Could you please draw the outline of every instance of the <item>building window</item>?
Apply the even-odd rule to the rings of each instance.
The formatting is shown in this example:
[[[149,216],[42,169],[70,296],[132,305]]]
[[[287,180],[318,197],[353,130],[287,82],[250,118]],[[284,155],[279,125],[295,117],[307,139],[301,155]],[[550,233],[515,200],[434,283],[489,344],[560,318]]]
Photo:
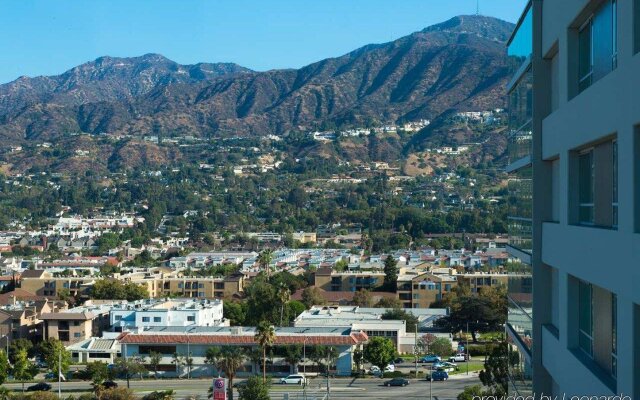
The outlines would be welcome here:
[[[635,53],[640,52],[640,0],[634,0],[634,39]]]
[[[613,141],[612,148],[612,180],[613,184],[612,191],[612,226],[617,228],[618,224],[618,146],[617,141]]]
[[[187,321],[190,322],[195,322],[195,317],[194,315],[190,315],[188,316],[187,317]]]
[[[81,333],[77,332],[74,333],[74,338],[79,338],[81,337]]]
[[[578,311],[579,327],[579,331],[578,344],[580,349],[590,356],[593,356],[593,305],[592,301],[593,295],[593,289],[591,284],[583,281],[579,281]]]
[[[154,322],[158,323],[161,322],[161,317],[154,317]]]
[[[115,317],[115,321],[120,321],[122,320],[122,316],[120,315],[116,315]]]
[[[617,295],[612,294],[611,306],[612,322],[611,329],[612,335],[611,358],[611,373],[614,378],[617,377]]]
[[[580,153],[578,162],[579,194],[579,222],[582,224],[593,224],[594,220],[594,184],[595,176],[593,149],[591,149]]]
[[[150,322],[150,317],[142,317],[142,322]]]
[[[617,67],[617,0],[606,0],[595,11],[582,25],[579,29],[578,34],[578,91],[581,92],[606,75]]]

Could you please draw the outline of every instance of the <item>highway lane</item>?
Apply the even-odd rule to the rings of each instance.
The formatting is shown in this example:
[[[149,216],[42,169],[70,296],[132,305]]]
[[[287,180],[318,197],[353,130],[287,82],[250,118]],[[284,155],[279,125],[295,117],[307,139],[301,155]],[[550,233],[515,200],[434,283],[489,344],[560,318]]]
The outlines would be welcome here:
[[[332,379],[330,399],[369,399],[373,400],[392,399],[429,399],[430,382],[423,380],[410,380],[410,385],[406,387],[384,387],[382,384],[386,379],[367,378],[363,379]],[[140,396],[156,390],[174,390],[178,399],[197,398],[206,399],[207,391],[211,384],[211,379],[150,380],[134,380],[130,382],[130,388]],[[480,384],[477,374],[465,375],[453,375],[447,382],[433,382],[432,387],[433,399],[438,400],[456,399],[457,395],[467,386]],[[289,400],[304,400],[303,391],[301,387],[290,385],[282,385],[274,383],[271,392],[271,398],[275,400],[285,400],[285,394],[289,394]],[[320,399],[326,392],[325,379],[311,379],[307,389],[307,400]],[[92,391],[89,382],[63,382],[61,388],[64,394],[72,394]],[[21,385],[13,383],[5,384],[6,388],[17,391],[21,391]],[[118,381],[119,387],[126,387],[126,381]],[[52,391],[57,392],[57,383],[52,383]]]

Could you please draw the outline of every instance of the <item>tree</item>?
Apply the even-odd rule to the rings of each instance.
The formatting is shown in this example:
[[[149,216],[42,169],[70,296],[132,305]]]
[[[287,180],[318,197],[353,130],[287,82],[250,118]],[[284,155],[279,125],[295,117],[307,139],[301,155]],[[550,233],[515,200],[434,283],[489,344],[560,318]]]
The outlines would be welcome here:
[[[358,371],[360,371],[364,360],[364,354],[362,350],[355,350],[353,353],[353,360],[356,365],[357,372]]]
[[[323,305],[325,302],[323,296],[322,296],[319,288],[312,286],[313,287],[308,287],[303,290],[301,298],[308,310],[314,305]]]
[[[172,356],[172,362],[175,366],[177,376],[180,377],[181,373],[180,368],[184,363],[184,357],[179,354],[180,353],[174,352]]]
[[[86,374],[90,378],[95,390],[102,385],[104,381],[108,379],[109,375],[109,370],[107,364],[103,362],[97,361],[87,363],[85,370]]]
[[[282,287],[278,292],[278,300],[279,298],[281,308],[280,313],[280,326],[283,326],[283,319],[285,307],[290,300],[291,296],[291,294],[288,288],[284,287]]]
[[[398,298],[396,297],[383,297],[373,306],[376,308],[389,308],[393,309],[402,308],[402,304]]]
[[[397,288],[398,270],[397,265],[397,261],[390,255],[388,255],[384,263],[384,271],[385,275],[384,280],[384,287],[386,291],[392,292],[396,292]]]
[[[158,352],[152,351],[149,354],[149,365],[153,368],[154,374],[154,378],[157,379],[158,375],[158,368],[162,360],[162,354]]]
[[[504,342],[494,348],[485,363],[484,368],[480,373],[479,376],[484,386],[487,386],[491,392],[497,396],[503,396],[507,394],[509,380],[508,375],[508,365],[510,361],[508,345]]]
[[[246,303],[239,302],[235,301],[224,301],[223,306],[223,314],[225,318],[229,320],[231,326],[242,326],[245,322],[247,310],[246,309]]]
[[[289,316],[288,320],[290,324],[292,321],[303,312],[307,309],[306,308],[305,304],[299,301],[295,300],[291,300],[287,305],[287,315]]]
[[[353,299],[353,303],[355,306],[366,307],[371,307],[373,304],[373,300],[370,291],[369,291],[365,289],[362,289],[354,293]]]
[[[438,355],[442,357],[442,358],[446,358],[450,356],[453,352],[452,345],[450,340],[446,338],[441,337],[435,339],[431,344],[429,348],[429,353]]]
[[[267,277],[271,277],[271,263],[273,259],[273,251],[270,249],[266,249],[262,251],[258,257],[258,263],[262,269],[266,272]]]
[[[480,398],[484,398],[487,394],[482,391],[482,386],[478,385],[471,386],[465,387],[464,391],[457,396],[457,400],[475,400]]]
[[[273,326],[266,321],[262,321],[256,329],[255,337],[255,341],[258,343],[262,350],[263,371],[263,381],[266,382],[266,353],[267,347],[272,346],[275,341],[276,337],[275,330]]]
[[[0,350],[0,385],[4,384],[8,377],[9,373],[9,365],[10,367],[8,356],[3,350]]]
[[[396,354],[396,349],[392,341],[386,338],[380,337],[372,337],[364,348],[364,359],[379,367],[383,371],[386,366],[393,360]]]
[[[269,391],[270,383],[260,379],[260,378],[252,375],[247,381],[245,386],[238,388],[239,396],[239,400],[270,400]]]
[[[146,371],[142,358],[138,357],[134,355],[130,357],[124,357],[117,358],[114,364],[114,369],[118,375],[124,375],[127,382],[127,388],[130,388],[130,379],[138,374],[140,375]]]
[[[22,383],[22,390],[24,393],[24,385],[25,381],[32,380],[36,375],[39,372],[37,366],[29,361],[28,358],[27,351],[21,348],[15,355],[15,361],[12,370],[12,374],[14,377],[14,379]]]
[[[414,332],[418,323],[418,319],[415,315],[400,308],[393,308],[395,309],[388,310],[380,317],[384,320],[404,320],[406,325],[406,332]]]
[[[32,342],[29,339],[18,339],[12,340],[9,349],[9,359],[11,363],[15,363],[15,356],[20,349],[27,351],[28,357],[33,357],[35,352],[36,352]]]
[[[194,360],[192,356],[192,353],[189,352],[185,357],[184,355],[184,364],[187,368],[187,379],[190,379],[191,377],[191,372],[194,362]]]
[[[501,330],[506,320],[507,312],[506,295],[503,289],[483,290],[478,296],[468,295],[457,297],[452,301],[451,314],[437,321],[438,325],[448,330],[453,333],[465,330],[469,328],[474,342],[477,342],[477,332],[489,332]]]
[[[289,364],[292,369],[292,373],[297,373],[297,365],[302,359],[302,355],[303,351],[302,346],[298,345],[291,345],[285,347],[284,352],[284,360]]]
[[[143,396],[141,400],[173,400],[175,396],[175,394],[174,390],[165,390],[163,391],[154,391],[144,396]]]
[[[101,392],[101,400],[137,400],[137,398],[131,390],[127,388],[114,388],[110,389],[107,389]]]
[[[133,283],[134,282],[122,283],[121,281],[108,279],[100,279],[95,282],[91,290],[91,297],[95,299],[123,300],[134,301],[144,299],[149,297],[147,289],[143,286]]]
[[[437,338],[434,334],[428,333],[424,335],[418,340],[418,346],[421,352],[429,354],[432,351],[431,346],[433,343]]]
[[[246,357],[246,353],[244,349],[229,346],[225,346],[221,348],[208,348],[205,357],[207,363],[215,366],[218,371],[222,371],[228,380],[228,399],[233,400],[233,381],[236,376],[237,372],[243,365]]]
[[[65,347],[61,341],[57,339],[51,338],[46,341],[39,344],[39,347],[44,361],[49,371],[57,376],[59,371],[63,374],[67,373],[71,364],[71,354]]]

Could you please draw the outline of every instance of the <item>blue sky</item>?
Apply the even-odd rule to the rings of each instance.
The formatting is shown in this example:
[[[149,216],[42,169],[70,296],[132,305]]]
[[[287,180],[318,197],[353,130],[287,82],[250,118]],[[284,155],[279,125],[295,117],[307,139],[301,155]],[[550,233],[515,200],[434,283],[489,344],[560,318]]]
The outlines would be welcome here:
[[[386,42],[458,15],[475,13],[476,0],[0,0],[0,84],[24,75],[30,76],[59,74],[74,66],[101,56],[135,56],[147,53],[160,53],[175,61],[186,64],[201,62],[234,62],[253,69],[296,68],[324,58],[341,55],[366,44]],[[525,4],[526,0],[480,0],[480,13],[513,22],[517,20]]]

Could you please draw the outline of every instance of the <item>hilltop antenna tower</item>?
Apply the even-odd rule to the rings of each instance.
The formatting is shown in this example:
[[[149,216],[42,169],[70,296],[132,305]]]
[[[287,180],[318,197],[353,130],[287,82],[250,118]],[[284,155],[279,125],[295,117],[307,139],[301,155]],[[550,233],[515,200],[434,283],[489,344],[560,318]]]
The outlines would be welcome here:
[[[477,0],[476,3],[477,3],[476,6],[476,16],[479,16],[480,15],[479,10],[479,6],[480,0]]]

